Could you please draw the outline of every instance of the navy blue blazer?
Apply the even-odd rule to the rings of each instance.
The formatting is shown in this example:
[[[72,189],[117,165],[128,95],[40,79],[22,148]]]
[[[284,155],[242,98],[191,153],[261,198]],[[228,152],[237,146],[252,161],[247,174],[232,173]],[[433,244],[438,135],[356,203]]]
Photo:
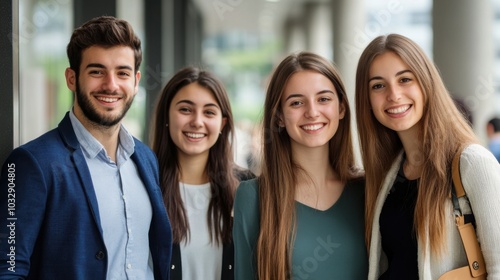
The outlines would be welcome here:
[[[106,279],[108,257],[103,238],[98,206],[89,170],[67,113],[59,126],[36,139],[13,150],[3,165],[0,180],[0,279]],[[152,151],[144,144],[134,138],[135,144],[135,151],[131,158],[135,163],[149,195],[153,213],[149,235],[150,249],[154,265],[155,279],[169,279],[169,265],[171,260],[172,240],[171,228],[160,190],[157,159]]]

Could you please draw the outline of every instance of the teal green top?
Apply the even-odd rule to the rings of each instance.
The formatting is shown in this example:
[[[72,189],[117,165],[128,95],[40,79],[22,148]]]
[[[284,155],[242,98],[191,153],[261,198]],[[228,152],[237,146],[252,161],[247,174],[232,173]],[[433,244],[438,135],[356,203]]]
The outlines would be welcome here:
[[[292,271],[294,280],[303,279],[340,279],[344,280],[355,279],[367,279],[368,261],[364,238],[364,187],[363,180],[347,183],[340,197],[335,204],[324,212],[296,202],[297,232],[292,254]],[[257,179],[241,182],[237,190],[234,208],[233,236],[235,248],[235,279],[242,280],[256,280],[256,257],[255,252],[259,231],[259,208]]]

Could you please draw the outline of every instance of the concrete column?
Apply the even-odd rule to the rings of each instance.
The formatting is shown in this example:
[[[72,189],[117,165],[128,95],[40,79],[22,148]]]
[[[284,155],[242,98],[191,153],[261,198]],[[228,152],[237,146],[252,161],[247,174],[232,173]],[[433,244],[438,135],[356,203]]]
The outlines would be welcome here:
[[[332,24],[330,3],[314,2],[308,2],[304,4],[305,31],[306,41],[306,49],[329,59],[331,59],[333,54],[332,51]]]
[[[366,12],[364,8],[364,0],[332,0],[333,18],[333,59],[341,73],[344,81],[349,101],[351,112],[351,125],[353,133],[353,138],[356,160],[357,164],[361,165],[361,157],[359,149],[358,135],[356,125],[354,96],[355,94],[355,79],[357,64],[361,53],[369,42],[369,38],[365,33],[366,26],[365,25]]]
[[[463,102],[472,111],[473,128],[483,144],[487,144],[486,127],[487,120],[494,112],[494,102],[493,63],[494,59],[493,36],[492,30],[493,22],[493,9],[491,1],[444,0],[433,1],[433,46],[434,60],[439,68],[445,83],[452,95]]]
[[[202,65],[202,53],[203,35],[204,37],[203,28],[203,20],[201,12],[192,1],[187,2],[185,22],[186,43],[185,47],[186,51],[185,64],[188,65]]]
[[[285,41],[284,45],[285,54],[302,51],[306,49],[306,39],[305,30],[299,19],[291,17],[285,20],[283,31],[285,39],[283,40]]]

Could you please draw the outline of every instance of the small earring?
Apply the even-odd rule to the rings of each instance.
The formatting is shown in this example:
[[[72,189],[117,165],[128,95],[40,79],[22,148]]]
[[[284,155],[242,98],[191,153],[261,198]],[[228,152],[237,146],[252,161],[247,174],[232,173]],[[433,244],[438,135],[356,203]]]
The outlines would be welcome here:
[[[221,130],[219,134],[222,135],[222,131]]]
[[[167,122],[166,127],[168,127],[168,123]]]

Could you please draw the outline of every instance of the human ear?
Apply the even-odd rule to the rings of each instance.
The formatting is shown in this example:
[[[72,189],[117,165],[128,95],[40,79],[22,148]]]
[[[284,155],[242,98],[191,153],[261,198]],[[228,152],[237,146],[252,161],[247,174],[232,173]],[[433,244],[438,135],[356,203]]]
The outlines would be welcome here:
[[[343,119],[345,115],[346,108],[344,103],[342,102],[343,103],[339,104],[339,119]]]
[[[69,67],[65,69],[65,77],[67,86],[71,91],[75,92],[76,90],[76,79],[77,79],[75,71]]]
[[[222,132],[222,131],[225,126],[227,122],[227,118],[225,117],[223,117],[222,120],[220,132]]]
[[[141,76],[141,72],[139,71],[137,71],[135,75],[135,91],[137,94],[138,90],[139,83]]]
[[[281,128],[285,127],[285,122],[284,124],[283,118],[281,112],[277,112],[276,115],[276,124],[278,128],[281,127]]]

